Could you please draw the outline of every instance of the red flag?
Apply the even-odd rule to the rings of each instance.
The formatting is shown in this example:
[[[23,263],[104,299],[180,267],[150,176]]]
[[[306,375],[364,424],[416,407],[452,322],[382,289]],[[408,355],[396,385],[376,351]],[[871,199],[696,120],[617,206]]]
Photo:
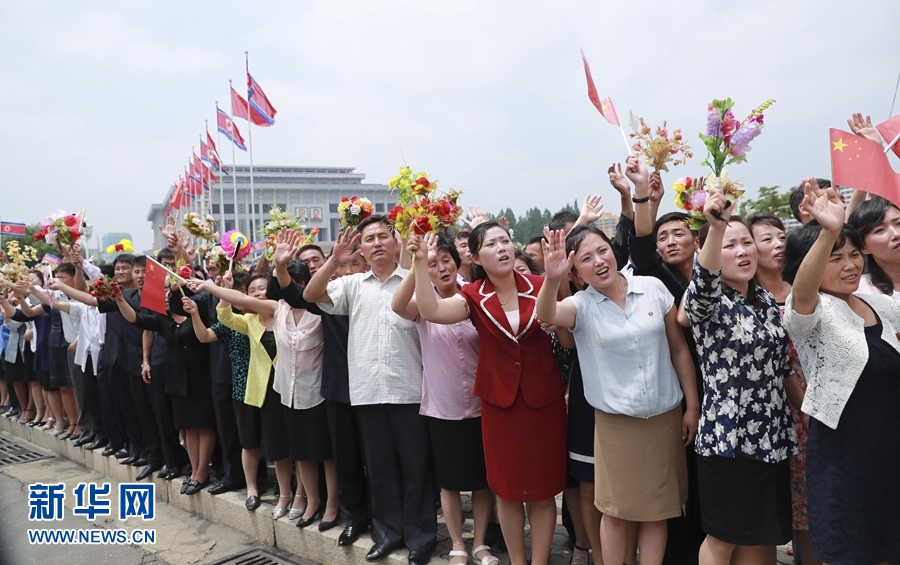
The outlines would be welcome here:
[[[620,122],[610,97],[600,99],[591,74],[589,65],[582,50],[582,55],[587,84],[589,99],[608,122],[614,125],[620,125]]]
[[[248,84],[248,100],[252,109],[256,110],[266,121],[268,125],[273,125],[275,116],[277,112],[271,104],[259,85],[248,72],[247,74]]]
[[[218,153],[217,146],[211,137],[208,131],[206,133],[207,139],[207,143],[208,145],[217,156]]]
[[[881,196],[894,203],[900,205],[900,175],[893,171],[886,155],[879,144],[849,132],[831,128],[830,133],[831,150],[832,182],[836,185],[846,186]]]
[[[236,126],[231,118],[222,110],[217,108],[217,125],[218,131],[224,135],[236,145],[241,150],[246,151],[247,148]]]
[[[164,315],[167,313],[166,308],[166,288],[167,272],[165,268],[150,257],[147,258],[144,283],[141,296],[141,301],[140,305],[145,308],[158,312]]]
[[[248,104],[246,100],[231,87],[231,96],[232,116],[251,121],[250,116],[252,116],[252,124],[258,126],[267,127],[270,125],[264,116],[263,116],[255,109],[250,106],[248,115]]]
[[[179,178],[172,195],[170,199],[166,215],[169,215],[169,212],[173,209],[180,209],[183,203],[184,197],[184,182],[182,178]]]
[[[15,237],[21,237],[26,235],[27,225],[23,223],[9,222],[0,222],[0,235]]]
[[[876,128],[879,132],[886,143],[889,144],[894,141],[900,134],[900,115],[897,115],[877,125]],[[897,156],[900,157],[900,140],[897,140],[893,145],[892,149]]]

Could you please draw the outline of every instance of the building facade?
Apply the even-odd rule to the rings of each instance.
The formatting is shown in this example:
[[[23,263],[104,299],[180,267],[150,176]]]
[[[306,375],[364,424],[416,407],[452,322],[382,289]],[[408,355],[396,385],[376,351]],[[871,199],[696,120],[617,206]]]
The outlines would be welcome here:
[[[308,229],[318,228],[317,244],[326,249],[332,247],[340,226],[337,207],[342,197],[365,197],[372,201],[376,213],[387,213],[396,201],[396,194],[391,193],[387,185],[382,184],[364,183],[365,175],[350,167],[303,167],[259,165],[253,167],[253,207],[251,207],[250,167],[241,165],[228,170],[232,175],[219,174],[220,178],[203,197],[204,209],[212,214],[219,223],[216,230],[222,233],[235,228],[255,242],[262,240],[262,226],[269,218],[267,212],[273,204],[301,219]],[[165,212],[174,187],[167,192],[166,199],[161,203],[152,205],[147,216],[154,236],[154,249],[161,249],[166,244],[157,227],[165,224]]]

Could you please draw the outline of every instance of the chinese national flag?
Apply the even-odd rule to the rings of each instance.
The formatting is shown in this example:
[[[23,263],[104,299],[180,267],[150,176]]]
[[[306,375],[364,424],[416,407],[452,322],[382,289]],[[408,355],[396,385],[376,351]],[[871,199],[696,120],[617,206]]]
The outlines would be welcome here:
[[[884,140],[886,144],[889,144],[895,140],[900,133],[900,115],[897,115],[877,125],[876,128]],[[893,145],[892,149],[897,156],[900,157],[900,139]]]
[[[147,259],[144,284],[142,289],[141,306],[148,309],[165,315],[167,313],[166,308],[166,288],[167,272],[165,268],[154,260],[148,257]]]
[[[620,122],[610,97],[601,100],[599,96],[593,80],[588,62],[582,50],[582,56],[587,83],[588,93],[589,99],[608,122],[613,125],[620,125]]]
[[[894,203],[900,205],[900,175],[893,171],[886,155],[878,144],[849,132],[832,128],[830,132],[832,179],[834,184],[848,187],[881,196]]]

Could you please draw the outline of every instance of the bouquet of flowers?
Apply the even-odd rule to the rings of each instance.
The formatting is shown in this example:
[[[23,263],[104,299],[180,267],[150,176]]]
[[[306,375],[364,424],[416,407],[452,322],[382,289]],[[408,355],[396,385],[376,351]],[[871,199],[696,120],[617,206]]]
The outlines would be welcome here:
[[[121,293],[121,288],[114,278],[104,275],[100,275],[102,276],[91,284],[89,291],[92,296],[109,300],[115,300]]]
[[[121,239],[120,242],[113,245],[107,246],[106,253],[110,255],[123,252],[126,253],[134,253],[134,248],[132,242],[128,239]]]
[[[196,212],[192,212],[185,215],[183,225],[191,235],[209,241],[213,241],[219,238],[219,233],[214,231],[213,227],[217,222],[213,216],[209,214],[202,215]]]
[[[248,238],[242,233],[236,230],[230,230],[223,234],[220,241],[222,251],[224,252],[228,260],[237,261],[247,256],[250,252],[250,243]]]
[[[452,191],[443,195],[437,193],[438,182],[430,180],[425,172],[413,173],[410,167],[405,166],[400,169],[400,173],[389,181],[389,188],[398,192],[398,204],[389,211],[388,218],[402,238],[406,238],[411,233],[422,235],[431,232],[439,232],[455,224],[463,213],[462,207],[458,205],[459,191]]]
[[[728,198],[736,200],[742,197],[744,193],[740,183],[728,179],[727,169],[723,168],[720,175],[707,177],[705,181],[688,177],[678,179],[672,186],[675,193],[675,202],[677,207],[688,213],[689,217],[687,222],[689,229],[696,231],[701,229],[707,221],[703,211],[709,192],[718,184]]]
[[[359,223],[371,215],[374,211],[374,207],[371,201],[366,198],[353,197],[342,197],[341,201],[338,206],[338,213],[341,214],[340,222],[343,227],[351,227],[355,228]]]
[[[9,241],[7,244],[7,256],[9,261],[0,268],[0,274],[8,281],[12,283],[27,280],[29,269],[25,261],[34,262],[38,260],[36,248],[27,245],[21,250],[18,241]]]
[[[84,223],[83,218],[83,211],[78,214],[68,214],[63,210],[60,210],[42,219],[41,224],[41,231],[34,233],[34,240],[38,242],[42,240],[51,245],[56,245],[63,244],[71,246],[80,239],[83,234]]]
[[[228,262],[229,260],[224,251],[221,245],[215,245],[210,247],[205,244],[200,247],[202,255],[206,261],[214,261],[221,274],[228,270]]]
[[[277,234],[285,227],[301,234],[301,246],[312,244],[319,231],[317,227],[312,228],[309,232],[304,233],[306,226],[300,223],[300,220],[292,217],[290,213],[282,211],[279,207],[275,206],[269,209],[268,213],[271,220],[265,223],[262,229],[262,234],[266,237],[265,252],[265,256],[268,261],[272,261],[277,243]]]
[[[656,128],[654,136],[652,128],[642,118],[631,114],[630,125],[633,132],[629,136],[637,141],[631,146],[635,152],[643,157],[645,163],[657,171],[669,171],[667,163],[672,162],[672,167],[685,163],[687,159],[693,156],[691,149],[684,140],[680,129],[676,128],[669,134],[666,121],[660,126]],[[680,158],[675,158],[680,154]]]

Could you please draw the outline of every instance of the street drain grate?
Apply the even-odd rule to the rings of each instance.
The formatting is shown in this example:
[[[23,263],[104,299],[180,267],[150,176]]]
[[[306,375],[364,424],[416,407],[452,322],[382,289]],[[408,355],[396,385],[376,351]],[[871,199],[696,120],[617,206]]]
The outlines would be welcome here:
[[[30,448],[23,444],[16,441],[14,437],[4,432],[0,432],[0,466],[10,465],[30,462],[43,459],[51,458],[53,455]]]
[[[209,564],[210,565],[302,565],[301,561],[296,561],[277,554],[267,549],[258,548],[227,557]]]

